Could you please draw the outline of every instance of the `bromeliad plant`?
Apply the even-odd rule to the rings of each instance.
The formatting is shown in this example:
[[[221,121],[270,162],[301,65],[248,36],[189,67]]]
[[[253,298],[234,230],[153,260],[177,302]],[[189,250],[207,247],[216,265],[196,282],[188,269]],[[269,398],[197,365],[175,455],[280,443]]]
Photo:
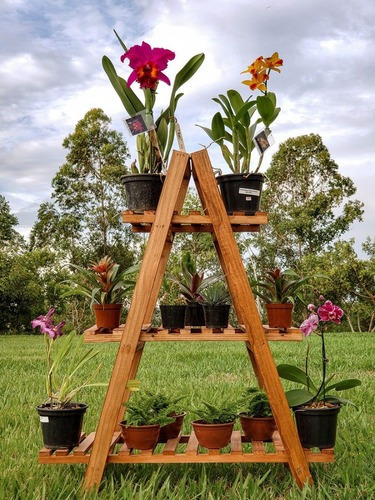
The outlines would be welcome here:
[[[311,276],[301,278],[291,269],[283,271],[278,267],[273,270],[265,272],[263,281],[253,281],[251,284],[254,293],[261,298],[267,303],[293,303],[299,289],[305,285],[311,280]],[[320,275],[316,275],[313,277],[323,277]]]
[[[295,407],[303,405],[315,408],[330,406],[338,404],[354,404],[350,401],[342,398],[337,394],[344,390],[350,389],[360,385],[361,381],[357,379],[349,379],[341,381],[333,381],[335,376],[334,374],[327,378],[327,370],[328,360],[326,351],[325,338],[326,327],[327,323],[331,322],[339,324],[344,313],[342,309],[320,295],[318,308],[313,304],[308,305],[309,316],[300,326],[301,330],[307,338],[314,332],[321,338],[321,355],[322,377],[320,385],[314,383],[309,374],[309,360],[310,344],[308,343],[305,361],[305,371],[292,365],[286,364],[282,364],[277,367],[279,375],[284,379],[301,384],[306,388],[302,389],[296,389],[286,392],[286,396],[290,407]]]
[[[46,352],[46,387],[47,399],[44,405],[50,408],[61,409],[70,405],[76,394],[86,387],[99,386],[105,386],[108,384],[100,383],[92,383],[101,368],[101,365],[96,366],[95,370],[82,382],[76,385],[75,378],[85,364],[96,356],[99,352],[93,352],[92,348],[82,353],[83,336],[80,336],[77,341],[75,330],[58,342],[58,347],[55,347],[55,341],[64,334],[62,330],[65,324],[64,320],[55,326],[53,320],[55,309],[51,308],[45,316],[40,316],[32,321],[32,329],[40,327],[40,332],[44,335]]]
[[[172,88],[168,107],[160,113],[159,117],[155,118],[153,114],[156,98],[158,85],[160,81],[170,85],[170,79],[162,72],[167,68],[168,62],[175,58],[175,54],[171,50],[160,48],[153,48],[143,40],[142,45],[135,45],[128,50],[115,30],[116,36],[125,52],[121,57],[121,61],[129,60],[129,65],[133,70],[129,77],[127,82],[118,75],[111,61],[107,56],[103,56],[102,62],[104,70],[121,100],[127,113],[132,117],[144,112],[148,132],[137,135],[137,144],[139,167],[136,166],[136,161],[132,163],[132,173],[159,173],[167,165],[174,139],[176,121],[175,114],[178,102],[183,94],[178,92],[181,86],[192,77],[203,63],[204,57],[203,53],[193,56],[176,75]],[[135,81],[139,83],[144,95],[144,103],[140,100],[130,87]]]
[[[268,79],[271,71],[281,72],[279,67],[283,65],[283,61],[276,52],[270,57],[258,57],[243,73],[250,73],[252,79],[241,82],[248,86],[251,91],[258,90],[264,95],[258,96],[255,100],[251,100],[252,96],[244,101],[240,93],[233,89],[227,91],[227,95],[222,94],[212,99],[221,106],[223,113],[217,112],[212,119],[211,128],[199,126],[205,131],[212,141],[219,145],[224,159],[233,173],[250,173],[250,167],[251,155],[255,145],[253,141],[258,125],[263,122],[265,129],[265,133],[267,137],[271,132],[269,128],[279,115],[280,109],[276,104],[276,94],[268,91]],[[263,154],[261,154],[258,164],[254,172],[258,172],[263,159]]]

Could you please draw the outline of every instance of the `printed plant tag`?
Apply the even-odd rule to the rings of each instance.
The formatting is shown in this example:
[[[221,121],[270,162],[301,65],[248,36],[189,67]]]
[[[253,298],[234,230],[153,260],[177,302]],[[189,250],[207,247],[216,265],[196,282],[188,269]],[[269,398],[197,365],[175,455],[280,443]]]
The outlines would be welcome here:
[[[40,416],[40,422],[45,423],[49,423],[49,417],[47,416]]]
[[[260,197],[260,191],[258,190],[247,188],[239,188],[239,194],[249,195],[256,196]]]

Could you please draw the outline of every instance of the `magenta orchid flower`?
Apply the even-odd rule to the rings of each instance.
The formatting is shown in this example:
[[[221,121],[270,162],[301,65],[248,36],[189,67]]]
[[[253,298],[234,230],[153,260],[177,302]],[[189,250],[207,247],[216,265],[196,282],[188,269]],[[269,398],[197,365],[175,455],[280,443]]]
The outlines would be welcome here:
[[[301,324],[300,328],[303,334],[307,337],[313,332],[317,330],[319,322],[319,318],[317,314],[313,313]]]
[[[41,332],[44,333],[48,333],[49,337],[53,339],[54,340],[58,337],[63,335],[62,329],[65,324],[66,324],[65,321],[61,321],[57,326],[53,326],[49,328],[45,328],[45,332]]]
[[[39,326],[42,334],[45,333],[46,329],[49,328],[53,327],[53,323],[52,318],[55,312],[55,308],[51,308],[45,316],[41,315],[39,316],[31,322],[32,326],[33,330],[34,329]]]
[[[129,87],[135,80],[139,83],[141,88],[147,88],[151,90],[155,90],[157,85],[160,80],[170,85],[170,80],[162,71],[167,68],[168,61],[175,59],[175,53],[167,49],[159,48],[153,48],[147,43],[143,41],[141,45],[135,45],[129,49],[126,53],[121,56],[122,63],[127,57],[129,60],[129,65],[133,70],[127,81]]]
[[[327,321],[331,321],[335,323],[339,324],[344,313],[342,309],[339,307],[335,305],[330,301],[328,299],[323,305],[318,308],[318,313],[322,321],[326,322]]]

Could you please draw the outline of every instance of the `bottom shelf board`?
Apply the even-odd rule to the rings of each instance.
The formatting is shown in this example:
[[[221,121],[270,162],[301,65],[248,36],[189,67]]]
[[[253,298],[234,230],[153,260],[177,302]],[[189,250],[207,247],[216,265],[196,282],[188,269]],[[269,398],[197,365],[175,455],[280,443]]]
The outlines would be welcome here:
[[[280,436],[277,430],[273,435],[272,442],[249,441],[238,431],[233,431],[230,444],[221,450],[209,450],[200,447],[193,431],[190,435],[181,435],[164,443],[158,443],[155,449],[142,451],[128,449],[119,431],[114,433],[106,463],[133,463],[137,464],[148,463],[272,463],[284,463],[288,462]],[[95,436],[94,431],[87,436],[83,436],[80,445],[72,450],[51,450],[44,448],[39,452],[38,462],[42,464],[59,464],[88,463]],[[307,461],[325,463],[334,461],[334,449],[304,449]]]

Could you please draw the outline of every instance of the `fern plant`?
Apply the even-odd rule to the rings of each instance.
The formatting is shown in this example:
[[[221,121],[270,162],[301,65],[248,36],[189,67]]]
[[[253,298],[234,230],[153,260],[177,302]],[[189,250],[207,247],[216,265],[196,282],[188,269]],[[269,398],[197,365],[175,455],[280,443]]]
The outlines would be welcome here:
[[[219,406],[215,406],[202,400],[203,407],[192,412],[197,415],[200,420],[207,424],[219,424],[232,422],[236,420],[237,416],[236,406],[232,403],[227,402]]]

